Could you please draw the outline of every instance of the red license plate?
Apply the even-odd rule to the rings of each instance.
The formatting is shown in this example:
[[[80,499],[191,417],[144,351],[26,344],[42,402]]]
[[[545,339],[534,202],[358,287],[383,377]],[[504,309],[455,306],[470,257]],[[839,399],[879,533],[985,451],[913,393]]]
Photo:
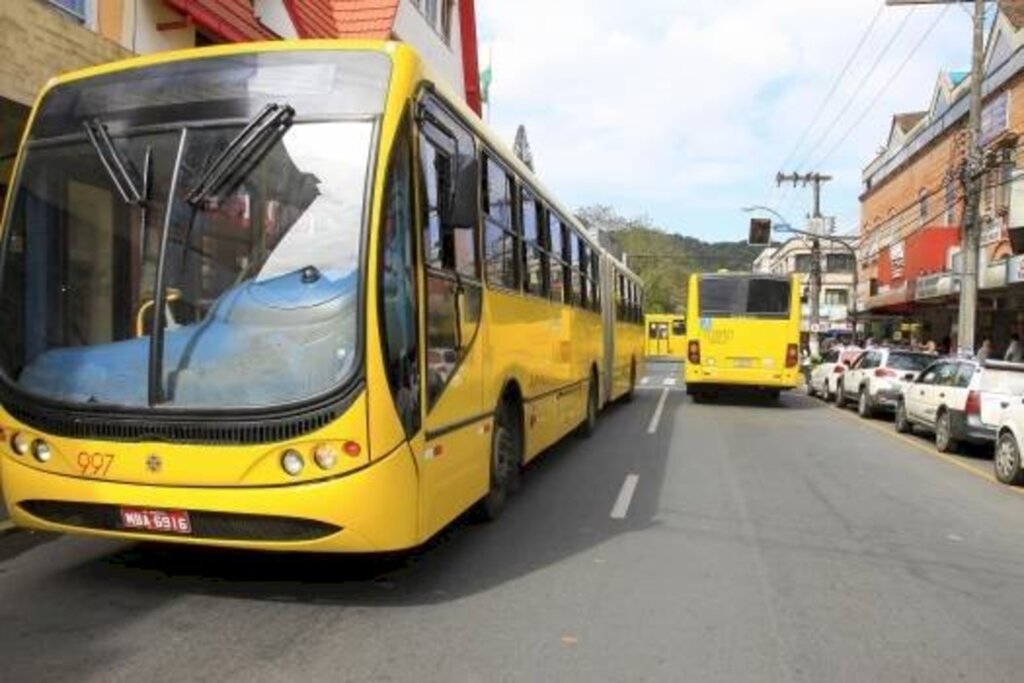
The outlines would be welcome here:
[[[186,511],[178,510],[169,510],[134,508],[123,507],[120,511],[122,527],[126,529],[179,534],[191,534],[192,530],[189,516]]]

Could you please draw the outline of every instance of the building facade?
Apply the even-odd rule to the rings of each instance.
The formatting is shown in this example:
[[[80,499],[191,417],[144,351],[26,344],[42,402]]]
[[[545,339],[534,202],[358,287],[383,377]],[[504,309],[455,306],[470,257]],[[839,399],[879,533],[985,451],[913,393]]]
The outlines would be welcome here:
[[[819,294],[819,332],[836,331],[853,331],[853,324],[851,306],[854,295],[854,256],[847,250],[823,240],[820,245],[822,285]],[[796,274],[803,292],[802,317],[801,331],[806,333],[812,331],[811,307],[809,298],[813,261],[811,241],[803,237],[794,237],[778,246],[768,247],[754,260],[753,271],[762,273],[780,275]]]
[[[922,339],[955,340],[961,258],[964,187],[961,179],[966,155],[970,76],[964,72],[940,73],[928,109],[894,116],[886,145],[863,171],[862,180],[858,301],[872,323],[871,335],[891,337],[902,331]],[[978,274],[979,290],[978,340],[991,337],[997,348],[1004,348],[1013,332],[1024,333],[1024,258],[1014,254],[1014,237],[1024,226],[1024,185],[1018,149],[1024,128],[1024,1],[1003,2],[987,40],[981,144],[984,150],[985,170],[980,210],[981,246]]]
[[[403,40],[416,48],[428,61],[438,76],[458,93],[462,93],[470,107],[481,113],[474,0],[1,0],[0,5],[0,46],[6,56],[0,63],[0,202],[5,194],[14,156],[32,102],[45,83],[56,74],[131,56],[222,43],[284,39],[359,38]]]

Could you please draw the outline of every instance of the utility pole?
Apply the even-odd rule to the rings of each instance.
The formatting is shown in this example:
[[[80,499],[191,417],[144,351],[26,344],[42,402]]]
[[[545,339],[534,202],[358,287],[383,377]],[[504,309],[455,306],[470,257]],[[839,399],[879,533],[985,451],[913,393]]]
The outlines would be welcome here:
[[[810,290],[811,308],[810,350],[813,356],[818,353],[818,335],[820,328],[820,296],[822,280],[820,237],[817,233],[812,237],[811,255]],[[780,172],[776,176],[776,184],[780,185],[785,182],[792,182],[795,188],[799,183],[805,186],[809,184],[813,187],[813,208],[812,217],[819,220],[822,216],[820,209],[820,197],[821,185],[825,182],[832,181],[832,177],[817,172],[804,174],[784,174]]]
[[[957,344],[959,356],[969,356],[974,354],[978,298],[979,228],[978,219],[982,178],[984,171],[983,158],[980,147],[983,79],[985,0],[973,0],[973,36],[967,157],[961,169],[961,178],[965,191],[965,204],[962,219],[963,260],[959,279],[960,285],[957,330]],[[886,0],[886,5],[960,4],[960,0]]]

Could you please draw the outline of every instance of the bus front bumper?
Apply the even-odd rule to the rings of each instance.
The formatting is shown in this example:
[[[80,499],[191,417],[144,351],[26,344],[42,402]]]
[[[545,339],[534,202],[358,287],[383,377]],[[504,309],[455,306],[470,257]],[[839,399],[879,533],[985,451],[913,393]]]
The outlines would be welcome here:
[[[414,547],[420,542],[417,517],[418,483],[415,466],[406,445],[396,452],[360,470],[336,478],[286,486],[256,487],[204,487],[152,486],[64,476],[22,465],[8,458],[0,458],[0,478],[12,521],[20,527],[63,533],[81,534],[140,541],[144,540],[262,550],[325,552],[380,552]],[[191,533],[128,530],[124,525],[124,510],[184,511],[190,521]]]
[[[776,370],[723,368],[686,364],[685,369],[685,381],[688,386],[695,385],[706,385],[767,388],[772,389],[792,389],[798,386],[800,374],[799,368]]]

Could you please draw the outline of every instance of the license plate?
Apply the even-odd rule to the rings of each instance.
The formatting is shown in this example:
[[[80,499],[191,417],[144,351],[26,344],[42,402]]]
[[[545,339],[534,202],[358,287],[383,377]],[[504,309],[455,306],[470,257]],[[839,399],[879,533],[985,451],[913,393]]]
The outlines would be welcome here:
[[[750,368],[754,367],[754,359],[746,358],[733,358],[733,367],[738,368]]]
[[[122,527],[126,529],[179,534],[191,534],[192,530],[189,516],[187,512],[182,510],[170,510],[135,508],[122,507],[120,511]]]

